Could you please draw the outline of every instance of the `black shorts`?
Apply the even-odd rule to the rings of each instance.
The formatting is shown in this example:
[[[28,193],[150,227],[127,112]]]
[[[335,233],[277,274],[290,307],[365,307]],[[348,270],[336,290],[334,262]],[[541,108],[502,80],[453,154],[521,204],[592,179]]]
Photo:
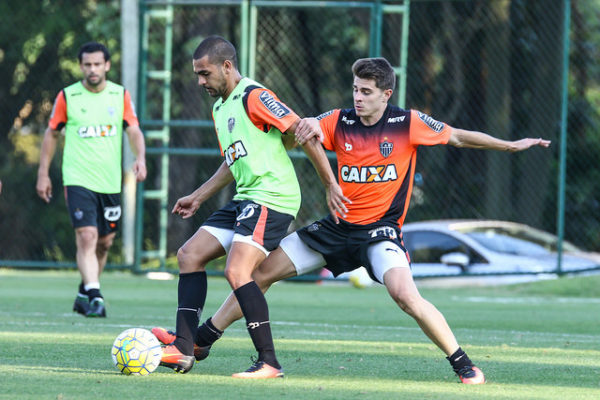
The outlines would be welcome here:
[[[114,194],[106,194],[94,192],[81,186],[65,186],[65,197],[69,213],[73,227],[76,228],[87,226],[93,226],[97,227],[99,236],[104,236],[118,230],[121,214],[120,193]]]
[[[253,241],[264,247],[267,251],[271,251],[277,248],[281,240],[287,233],[289,226],[294,218],[292,215],[281,213],[267,207],[248,200],[241,201],[233,200],[222,208],[214,213],[205,221],[203,225],[232,230],[236,233],[245,236],[251,236]]]
[[[322,219],[298,230],[297,233],[302,241],[312,249],[322,254],[327,264],[325,267],[337,276],[345,272],[349,272],[359,267],[364,266],[374,280],[379,281],[372,273],[372,268],[367,255],[367,250],[370,244],[382,241],[390,241],[396,244],[406,253],[406,249],[403,243],[401,230],[398,226],[392,223],[381,222],[365,225],[354,224],[341,220],[339,224],[335,223],[330,215]]]

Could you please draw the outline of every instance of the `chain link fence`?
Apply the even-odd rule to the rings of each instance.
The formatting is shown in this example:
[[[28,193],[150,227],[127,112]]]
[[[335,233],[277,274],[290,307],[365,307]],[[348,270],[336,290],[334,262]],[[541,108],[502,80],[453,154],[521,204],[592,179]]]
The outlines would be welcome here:
[[[600,167],[595,159],[600,150],[600,76],[598,63],[600,44],[600,4],[584,1],[570,0],[567,155],[564,210],[560,210],[560,165],[565,1],[537,2],[518,0],[463,1],[411,1],[408,26],[405,107],[417,109],[455,127],[483,131],[507,140],[538,136],[552,140],[552,147],[513,154],[439,146],[419,148],[414,191],[406,222],[434,219],[472,218],[517,221],[556,234],[560,212],[564,212],[564,238],[587,250],[600,252]],[[254,15],[239,2],[141,1],[143,14],[172,7],[172,65],[164,65],[165,38],[170,24],[161,18],[148,19],[147,70],[170,70],[170,87],[166,98],[164,81],[148,78],[144,98],[139,99],[145,130],[155,129],[164,118],[163,103],[169,101],[170,137],[168,143],[168,207],[209,178],[222,161],[211,120],[212,100],[196,83],[191,64],[193,50],[203,38],[214,33],[227,37],[241,51],[247,38],[253,44],[241,64],[251,77],[268,87],[301,116],[314,116],[333,108],[352,107],[351,64],[358,58],[381,54],[395,66],[402,64],[403,14],[385,11],[380,22],[374,20],[373,7],[403,5],[402,1],[367,2],[253,1],[245,3],[256,7]],[[74,260],[73,237],[63,204],[55,204],[52,213],[66,218],[50,223],[34,192],[36,159],[24,157],[22,147],[38,145],[49,110],[48,103],[61,86],[49,85],[44,76],[29,90],[47,93],[43,101],[32,100],[32,113],[22,119],[23,108],[7,107],[14,100],[9,94],[0,98],[3,115],[10,110],[10,131],[5,133],[0,154],[0,177],[6,185],[0,199],[0,260]],[[298,151],[292,153],[304,200],[293,230],[327,214],[323,189],[310,162]],[[205,204],[192,219],[168,218],[166,229],[166,254],[172,256],[209,214],[233,196],[233,187],[225,189]],[[143,201],[143,250],[157,249],[162,234],[158,218],[163,208],[157,201]],[[144,190],[159,190],[164,181],[162,151],[148,152],[149,175]],[[74,58],[80,37],[72,38],[72,46],[52,63]],[[51,78],[66,84],[76,77],[76,72]],[[148,139],[148,148],[166,148],[160,139]],[[7,86],[13,85],[16,69],[3,74]],[[102,36],[118,49],[118,38],[107,32]],[[374,44],[375,26],[380,26],[381,41]],[[55,162],[53,173],[58,192],[59,172]],[[244,12],[249,12],[250,27],[243,26]],[[110,260],[119,262],[117,245]],[[110,77],[118,82],[118,70]]]

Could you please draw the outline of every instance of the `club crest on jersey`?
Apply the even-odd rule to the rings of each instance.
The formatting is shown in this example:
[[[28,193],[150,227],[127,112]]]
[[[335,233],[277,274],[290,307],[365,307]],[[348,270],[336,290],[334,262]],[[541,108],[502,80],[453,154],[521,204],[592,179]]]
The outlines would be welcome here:
[[[380,152],[383,156],[387,158],[392,152],[393,148],[393,143],[385,141],[382,143],[380,143]]]
[[[286,108],[283,104],[278,101],[267,91],[263,91],[259,96],[259,99],[263,104],[272,114],[278,118],[282,118],[290,113],[289,109]]]
[[[435,132],[437,133],[441,132],[444,127],[444,123],[438,121],[434,119],[428,115],[417,111],[417,113],[420,119]]]
[[[107,111],[110,117],[114,117],[115,113],[115,108],[111,106],[110,105],[107,109]]]
[[[82,126],[78,128],[78,135],[82,138],[107,137],[117,136],[117,129],[116,125],[93,125],[91,126]]]
[[[225,151],[225,159],[228,166],[230,166],[238,159],[247,155],[247,152],[242,142],[238,140],[230,145]]]
[[[228,129],[229,133],[233,133],[232,132],[235,126],[235,118],[231,117],[228,120]]]
[[[397,180],[398,176],[395,164],[387,164],[389,165],[369,166],[353,166],[343,165],[340,169],[340,176],[344,182],[362,183],[385,182]]]

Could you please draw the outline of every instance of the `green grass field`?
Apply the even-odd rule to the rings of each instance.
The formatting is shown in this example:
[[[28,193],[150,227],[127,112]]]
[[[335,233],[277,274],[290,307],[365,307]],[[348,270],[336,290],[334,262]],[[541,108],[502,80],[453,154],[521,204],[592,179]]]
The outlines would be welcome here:
[[[74,272],[0,270],[0,399],[383,399],[600,399],[600,276],[585,277],[489,288],[422,289],[422,293],[444,313],[463,348],[486,375],[489,383],[479,386],[460,385],[442,354],[422,333],[413,321],[396,307],[381,286],[359,290],[343,284],[278,283],[267,294],[278,357],[286,372],[285,379],[261,381],[241,381],[230,378],[230,374],[248,368],[254,349],[242,322],[235,323],[215,345],[208,359],[195,365],[190,373],[180,376],[163,367],[146,377],[121,375],[112,364],[110,349],[115,337],[127,327],[174,326],[177,280],[156,281],[120,272],[108,272],[103,277],[103,292],[107,300],[108,319],[87,319],[70,311],[79,275]],[[215,311],[229,291],[226,280],[211,277],[203,320]]]

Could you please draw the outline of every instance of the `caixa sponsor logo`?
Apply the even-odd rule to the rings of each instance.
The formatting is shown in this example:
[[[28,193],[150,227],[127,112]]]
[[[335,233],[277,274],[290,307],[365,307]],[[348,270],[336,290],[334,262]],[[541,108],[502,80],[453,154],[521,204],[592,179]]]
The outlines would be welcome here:
[[[119,220],[121,216],[121,207],[119,206],[116,206],[112,207],[105,207],[104,210],[104,218],[109,221],[113,222]]]
[[[289,109],[286,108],[283,104],[278,101],[267,91],[263,91],[259,96],[260,100],[270,112],[278,118],[282,118],[290,113]]]
[[[105,137],[111,137],[117,135],[117,129],[115,125],[94,125],[90,126],[82,126],[78,128],[78,135],[82,138]]]
[[[372,238],[379,237],[385,237],[393,239],[397,239],[397,234],[396,230],[390,227],[384,226],[383,227],[379,227],[372,230],[368,232],[369,234]]]
[[[240,141],[236,141],[229,146],[225,151],[225,159],[228,166],[230,166],[238,159],[247,155],[247,152],[242,142]]]
[[[351,166],[343,165],[340,170],[340,175],[344,182],[366,183],[379,182],[384,182],[393,181],[398,179],[398,175],[394,164],[388,164],[390,165],[370,166]]]

